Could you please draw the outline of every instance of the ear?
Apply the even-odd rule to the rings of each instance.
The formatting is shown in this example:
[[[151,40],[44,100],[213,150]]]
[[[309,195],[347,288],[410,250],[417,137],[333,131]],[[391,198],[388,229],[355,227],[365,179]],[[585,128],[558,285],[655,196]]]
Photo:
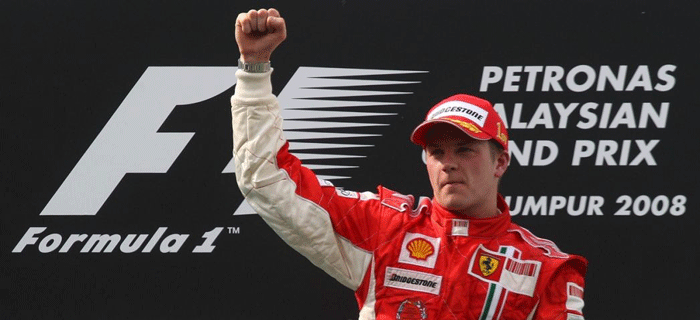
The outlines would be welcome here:
[[[496,158],[496,165],[495,169],[494,176],[498,178],[502,177],[507,169],[508,166],[510,161],[510,155],[508,151],[502,150]]]

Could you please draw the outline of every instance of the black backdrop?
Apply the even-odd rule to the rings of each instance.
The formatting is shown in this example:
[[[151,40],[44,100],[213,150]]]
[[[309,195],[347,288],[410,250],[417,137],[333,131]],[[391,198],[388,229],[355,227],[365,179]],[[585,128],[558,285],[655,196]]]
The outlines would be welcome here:
[[[361,79],[414,81],[408,84],[352,88],[412,92],[402,95],[344,98],[338,100],[400,102],[381,109],[395,115],[335,119],[359,123],[379,118],[386,125],[333,131],[374,133],[356,140],[369,147],[345,148],[342,152],[365,157],[308,161],[312,163],[352,166],[318,172],[349,177],[334,182],[350,190],[372,190],[379,184],[417,196],[431,194],[418,149],[408,142],[408,135],[433,103],[456,92],[474,93],[501,104],[511,127],[518,121],[535,126],[509,131],[519,150],[529,141],[557,147],[557,157],[542,166],[513,161],[502,184],[503,195],[548,202],[573,196],[577,206],[583,196],[605,202],[592,216],[564,208],[549,215],[520,213],[513,219],[539,236],[555,240],[562,250],[589,258],[585,314],[588,319],[690,319],[700,317],[698,286],[698,172],[695,162],[700,153],[695,122],[699,115],[696,89],[699,67],[696,49],[700,20],[693,2],[639,1],[501,1],[495,2],[345,1],[190,1],[3,1],[0,5],[2,48],[2,221],[0,319],[352,319],[358,316],[353,294],[283,244],[256,215],[234,215],[242,201],[233,173],[226,170],[231,154],[229,98],[233,91],[233,69],[218,82],[231,82],[207,98],[175,106],[156,127],[158,133],[195,133],[170,161],[158,158],[159,149],[125,149],[129,153],[94,157],[96,169],[126,173],[95,212],[44,212],[57,191],[96,139],[149,71],[166,70],[148,67],[234,67],[238,56],[232,29],[237,13],[252,8],[277,6],[288,22],[289,38],[273,55],[275,94],[282,91],[301,67],[428,71],[421,73],[367,76]],[[151,252],[98,249],[82,254],[83,242],[59,253],[69,236],[146,234],[156,239],[160,227],[164,234]],[[605,65],[617,76],[622,65],[628,68],[620,90],[611,85],[578,90],[561,79],[562,90],[543,89],[543,73],[548,69],[574,73],[571,84],[585,84],[590,69],[598,76]],[[576,145],[593,144],[598,153],[615,144],[617,151],[596,163],[597,152],[573,164]],[[134,160],[137,167],[145,153],[165,168],[157,170],[119,169],[120,161]],[[576,127],[590,120],[580,111],[586,102],[597,103],[595,126],[589,130]],[[528,78],[519,66],[542,66],[531,91],[526,89]],[[482,90],[485,70],[503,70],[504,78]],[[554,103],[579,104],[563,125]],[[518,90],[509,91],[505,80],[508,67],[520,77]],[[65,203],[96,198],[89,186]],[[160,96],[183,88],[162,80]],[[207,238],[214,247],[210,253],[193,253]],[[661,113],[641,128],[641,113]],[[138,134],[124,134],[128,145],[141,145]],[[150,111],[148,89],[137,107]],[[130,124],[114,122],[118,132],[131,132]],[[639,152],[639,140],[648,151],[632,165]],[[325,142],[356,143],[352,138],[336,138]],[[611,106],[609,120],[602,120],[606,102]],[[520,119],[513,119],[517,103],[522,103]],[[106,150],[122,150],[108,142],[101,142]],[[162,253],[167,236],[172,253]],[[548,128],[546,110],[551,112],[553,128]],[[147,111],[126,120],[152,116]],[[88,177],[76,181],[100,185]],[[376,113],[370,106],[357,110]],[[397,154],[408,160],[396,163]]]

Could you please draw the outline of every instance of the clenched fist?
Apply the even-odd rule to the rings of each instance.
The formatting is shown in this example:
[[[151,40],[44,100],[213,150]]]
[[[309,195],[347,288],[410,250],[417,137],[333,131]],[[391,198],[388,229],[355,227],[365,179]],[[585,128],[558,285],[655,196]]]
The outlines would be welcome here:
[[[280,43],[286,39],[286,27],[285,22],[276,9],[272,8],[270,9],[251,10],[246,13],[240,13],[237,18],[235,28],[235,36],[241,56],[241,60],[248,63],[266,62],[270,60],[271,54]]]

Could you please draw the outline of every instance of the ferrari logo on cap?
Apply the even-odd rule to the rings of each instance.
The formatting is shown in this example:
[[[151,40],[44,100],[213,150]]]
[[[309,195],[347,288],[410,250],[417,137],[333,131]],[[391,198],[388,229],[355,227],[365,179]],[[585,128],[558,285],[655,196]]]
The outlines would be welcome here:
[[[498,269],[499,261],[496,259],[492,257],[485,255],[481,255],[479,258],[479,267],[482,273],[485,277],[487,277],[492,274]]]

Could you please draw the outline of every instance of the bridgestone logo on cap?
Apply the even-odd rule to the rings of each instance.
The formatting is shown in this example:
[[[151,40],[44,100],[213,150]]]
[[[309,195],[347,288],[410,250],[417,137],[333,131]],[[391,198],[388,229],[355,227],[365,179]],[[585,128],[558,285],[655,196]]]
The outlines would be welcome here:
[[[477,106],[461,101],[449,101],[434,110],[428,115],[427,120],[431,120],[449,116],[460,116],[469,119],[483,128],[488,115],[487,111]]]

